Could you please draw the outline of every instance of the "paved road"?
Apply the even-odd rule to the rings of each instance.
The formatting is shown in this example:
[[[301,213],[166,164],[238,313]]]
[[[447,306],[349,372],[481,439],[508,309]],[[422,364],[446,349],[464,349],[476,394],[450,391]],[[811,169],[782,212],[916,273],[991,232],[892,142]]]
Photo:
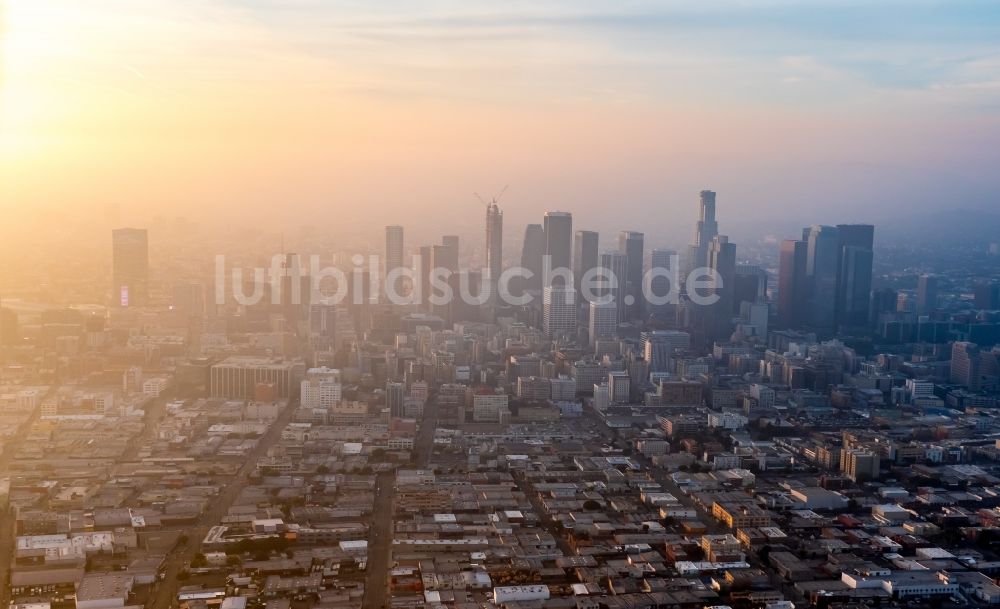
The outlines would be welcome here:
[[[391,471],[377,474],[377,489],[369,536],[368,559],[366,570],[366,581],[362,609],[383,609],[388,606],[389,596],[389,572],[391,568],[395,487],[395,473]],[[417,468],[427,468],[432,455],[434,434],[437,426],[438,410],[437,397],[431,394],[425,407],[417,436],[414,441],[413,460]]]
[[[152,444],[155,440],[160,421],[162,420],[166,413],[166,404],[175,399],[175,390],[171,387],[159,397],[152,400],[145,405],[144,410],[143,429],[123,455],[120,461],[124,462],[136,460],[141,449]]]
[[[181,582],[177,580],[178,575],[200,549],[200,543],[211,527],[219,524],[248,483],[249,475],[255,470],[258,459],[264,456],[267,450],[279,440],[282,432],[292,418],[297,407],[297,403],[292,403],[285,407],[276,421],[272,423],[253,451],[248,455],[232,480],[222,486],[220,493],[210,504],[208,508],[191,528],[187,534],[189,540],[186,545],[169,554],[164,564],[166,574],[164,581],[159,583],[148,605],[149,609],[166,609],[174,604]]]
[[[438,413],[439,407],[436,396],[432,394],[429,398],[424,410],[423,415],[417,436],[414,442],[414,462],[421,468],[426,468],[430,461],[433,451],[433,442],[438,420]]]
[[[389,582],[388,573],[391,567],[391,548],[393,536],[393,526],[395,483],[395,471],[380,472],[376,477],[377,485],[374,508],[369,534],[368,559],[366,569],[366,578],[362,609],[380,609],[387,606]]]
[[[541,500],[537,493],[532,489],[532,485],[521,475],[515,474],[514,479],[520,491],[525,494],[533,510],[540,520],[541,527],[553,536],[558,546],[564,555],[569,556],[573,556],[577,554],[568,542],[556,525],[556,521],[549,518],[548,514],[544,510]]]

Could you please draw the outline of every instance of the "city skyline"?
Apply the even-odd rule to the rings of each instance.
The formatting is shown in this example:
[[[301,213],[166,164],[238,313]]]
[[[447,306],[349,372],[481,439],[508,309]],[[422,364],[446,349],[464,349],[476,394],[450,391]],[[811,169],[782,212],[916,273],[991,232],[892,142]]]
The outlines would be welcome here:
[[[0,0],[0,609],[987,609],[1000,606],[1000,52],[1000,4],[979,0],[623,0],[434,0]]]

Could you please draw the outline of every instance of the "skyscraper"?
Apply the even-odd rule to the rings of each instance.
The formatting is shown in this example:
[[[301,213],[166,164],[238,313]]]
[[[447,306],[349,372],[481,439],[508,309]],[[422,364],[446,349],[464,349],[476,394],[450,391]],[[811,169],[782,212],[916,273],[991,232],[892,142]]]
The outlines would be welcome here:
[[[767,273],[757,265],[740,264],[736,266],[734,292],[734,312],[739,312],[744,301],[753,304],[765,302],[767,282]]]
[[[442,244],[431,246],[431,269],[447,269],[452,273],[445,282],[450,285],[457,286],[458,275],[457,248],[457,237],[453,240],[445,237]],[[452,311],[451,303],[431,305],[432,312],[442,318],[447,324],[452,321],[451,311]],[[433,295],[437,291],[429,284],[427,298]]]
[[[450,306],[451,322],[464,321],[479,321],[483,319],[487,309],[471,302],[467,302],[459,296],[462,282],[467,286],[468,294],[475,296],[481,295],[483,289],[483,274],[481,270],[461,269],[458,274],[452,276],[449,282],[455,295]]]
[[[494,200],[491,204],[487,205],[486,214],[486,265],[492,286],[496,284],[502,270],[502,247],[503,213]]]
[[[561,268],[570,269],[572,262],[571,258],[573,241],[572,216],[569,212],[550,211],[545,213],[543,221],[543,227],[545,238],[545,255],[550,257],[550,269],[554,270]]]
[[[591,269],[597,267],[598,261],[598,249],[599,237],[598,232],[582,230],[577,230],[574,237],[573,258],[572,267],[577,295],[581,297],[581,282],[584,274]]]
[[[458,272],[459,268],[459,257],[460,252],[459,243],[459,237],[456,235],[444,235],[442,238],[442,244],[447,247],[450,254],[447,267],[454,273]]]
[[[542,284],[543,258],[545,251],[545,233],[542,225],[536,224],[527,224],[522,249],[521,266],[534,274],[523,282],[522,290],[534,289],[539,290]]]
[[[971,391],[978,391],[980,387],[980,367],[981,359],[979,347],[975,343],[964,341],[958,341],[952,344],[950,378],[951,382],[965,386]]]
[[[918,278],[917,294],[916,311],[918,315],[925,315],[934,311],[936,308],[938,293],[938,279],[935,275],[923,274]]]
[[[385,226],[385,253],[384,272],[386,277],[393,270],[403,266],[404,246],[404,230],[402,226],[395,225]]]
[[[610,279],[605,279],[604,286],[594,291],[601,296],[610,295],[617,310],[616,323],[622,323],[626,318],[627,307],[624,301],[625,278],[627,273],[626,256],[619,251],[608,250],[600,254],[600,266],[606,273],[610,275]]]
[[[693,245],[689,246],[686,267],[683,271],[685,276],[693,269],[708,266],[708,251],[713,239],[718,233],[718,225],[716,219],[716,192],[708,190],[704,190],[699,193],[699,218],[697,222]]]
[[[677,254],[676,250],[665,248],[653,248],[651,252],[650,260],[652,268],[670,268],[674,261],[673,259]]]
[[[402,418],[404,414],[405,395],[404,393],[405,387],[404,383],[391,381],[386,383],[386,405],[392,418]]]
[[[625,357],[626,369],[630,378],[629,387],[629,399],[631,403],[642,403],[645,391],[648,385],[649,375],[649,363],[642,355],[635,352],[628,352]]]
[[[784,327],[797,327],[805,321],[807,290],[806,268],[808,244],[804,241],[798,240],[785,240],[781,242],[779,259],[778,296],[778,319]]]
[[[690,348],[690,335],[686,332],[671,330],[644,331],[640,336],[643,348],[643,356],[649,366],[650,372],[668,372],[671,358],[675,351]]]
[[[713,239],[709,249],[708,266],[716,272],[721,281],[713,288],[712,293],[719,298],[711,307],[711,326],[709,330],[711,337],[716,340],[725,339],[731,336],[734,305],[736,262],[736,246],[728,241],[728,237],[723,235],[716,235]]]
[[[596,341],[604,339],[613,338],[617,335],[618,317],[618,308],[616,304],[612,302],[606,303],[591,302],[589,308],[589,343],[591,347],[595,346]]]
[[[840,263],[838,267],[835,323],[837,327],[852,328],[862,328],[868,323],[872,277],[874,226],[861,224],[841,224],[836,227],[839,244]]]
[[[430,291],[430,272],[433,267],[432,246],[421,246],[418,251],[418,257],[417,261],[419,268],[415,269],[415,276],[418,283],[418,290],[419,302],[426,310],[429,303]]]
[[[695,245],[704,246],[708,246],[718,234],[718,225],[716,219],[716,192],[709,190],[704,190],[699,193],[699,219],[697,224]]]
[[[883,314],[895,312],[899,295],[895,290],[888,288],[883,288],[872,291],[869,308],[869,328],[878,328]]]
[[[551,338],[557,338],[572,335],[576,328],[576,318],[575,289],[571,286],[545,286],[543,300],[543,328],[546,335]]]
[[[629,401],[631,390],[630,386],[631,378],[627,371],[611,371],[608,375],[608,386],[612,404],[627,404]]]
[[[842,250],[841,280],[841,289],[838,295],[840,306],[837,319],[838,326],[848,328],[860,328],[865,326],[870,316],[872,271],[873,265],[873,253],[872,249],[855,246],[847,246]]]
[[[339,313],[337,304],[330,299],[321,299],[310,304],[309,319],[309,326],[313,341],[317,337],[332,338],[336,337],[338,315]]]
[[[808,290],[806,323],[817,330],[831,333],[835,330],[837,305],[838,270],[840,266],[840,243],[837,227],[815,225],[803,231],[804,240],[807,244],[806,270],[808,286]]]
[[[674,260],[677,253],[674,249],[658,248],[651,249],[650,263],[651,269],[672,269],[678,262]],[[672,286],[670,278],[658,275],[653,276],[650,287],[653,294],[658,297],[666,297],[672,288],[679,293],[680,286]],[[668,313],[671,303],[660,305],[650,305],[646,303],[650,313],[661,319],[665,319]]]
[[[816,225],[803,229],[802,240],[786,240],[781,243],[778,288],[778,314],[780,323],[787,328],[805,324],[818,332],[833,333],[839,328],[862,329],[872,325],[871,300],[874,226],[870,225],[839,225],[835,227]]]
[[[113,285],[112,298],[116,306],[123,307],[142,305],[148,301],[148,234],[146,229],[123,228],[112,230],[113,262]]]
[[[310,277],[303,268],[301,262],[301,257],[295,253],[286,253],[282,268],[282,273],[279,284],[282,314],[292,330],[298,332],[298,322],[306,319],[308,313],[312,295]]]
[[[624,293],[629,298],[631,304],[626,303],[626,320],[631,321],[641,320],[644,316],[645,310],[642,288],[644,245],[644,236],[642,232],[628,231],[621,231],[619,235],[619,251],[626,256],[625,286]]]

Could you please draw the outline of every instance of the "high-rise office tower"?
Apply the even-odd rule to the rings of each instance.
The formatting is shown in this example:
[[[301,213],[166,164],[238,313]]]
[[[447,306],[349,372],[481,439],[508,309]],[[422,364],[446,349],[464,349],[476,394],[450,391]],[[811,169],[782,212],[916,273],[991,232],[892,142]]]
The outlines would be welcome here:
[[[576,318],[575,289],[571,286],[545,286],[543,296],[543,327],[546,337],[555,338],[572,335],[576,329]]]
[[[674,263],[674,258],[677,254],[676,250],[665,248],[655,248],[651,250],[650,260],[651,268],[657,268],[670,269]],[[658,294],[662,294],[661,292],[657,292]]]
[[[405,385],[401,382],[390,382],[386,383],[386,405],[389,410],[390,416],[394,418],[402,418],[404,415],[405,391]]]
[[[877,328],[883,314],[890,314],[896,311],[898,298],[898,294],[895,290],[888,288],[880,288],[882,289],[873,290],[870,298],[869,323],[869,328]]]
[[[671,358],[676,351],[688,349],[690,345],[690,334],[686,332],[671,330],[644,331],[640,336],[643,348],[643,357],[648,363],[650,372],[668,372]]]
[[[862,224],[841,224],[836,227],[839,244],[840,261],[838,267],[835,323],[836,327],[853,328],[863,328],[868,322],[872,278],[874,226]]]
[[[928,274],[922,274],[918,279],[916,309],[917,315],[925,315],[931,313],[936,309],[938,293],[938,277]]]
[[[348,314],[353,323],[355,332],[364,332],[369,329],[372,321],[370,313],[373,305],[377,303],[378,295],[373,289],[373,280],[369,269],[361,267],[355,267],[348,271],[346,300],[348,304]]]
[[[650,368],[648,361],[640,354],[634,352],[626,353],[626,370],[628,373],[630,381],[629,398],[631,403],[642,403],[645,391],[648,385]]]
[[[650,269],[673,269],[673,266],[680,263],[675,258],[677,254],[676,250],[664,248],[653,248],[650,255]],[[669,278],[658,273],[652,277],[650,288],[653,295],[662,298],[667,296],[672,289],[678,294],[681,286],[672,286]],[[662,305],[651,305],[647,303],[650,313],[661,319],[665,319],[668,313],[670,305],[675,303],[669,303]]]
[[[591,302],[589,306],[589,343],[592,348],[598,340],[613,338],[617,336],[618,318],[618,308],[615,302],[602,303]]]
[[[452,273],[443,281],[453,287],[453,294],[458,294],[454,289],[457,285],[458,277],[457,247],[454,240],[449,243],[431,246],[431,269],[446,269]],[[429,306],[433,313],[443,319],[447,323],[451,323],[452,319],[451,313],[452,309],[451,303],[444,303]],[[436,293],[439,297],[443,295],[430,284],[428,298]],[[437,277],[443,277],[440,270]]]
[[[454,273],[459,271],[459,255],[460,251],[459,244],[459,237],[455,235],[444,235],[442,238],[442,244],[447,247],[449,252],[451,252],[448,267]]]
[[[631,390],[630,384],[632,379],[627,371],[611,371],[608,375],[608,387],[612,404],[627,404],[629,401]]]
[[[708,265],[718,276],[721,281],[715,285],[711,292],[719,298],[711,307],[711,326],[709,330],[711,337],[716,340],[727,339],[732,333],[732,323],[734,306],[736,262],[736,246],[728,241],[728,237],[723,235],[715,235],[709,249]]]
[[[837,321],[839,327],[858,328],[865,326],[870,316],[870,301],[873,261],[873,251],[869,248],[854,246],[847,246],[842,250],[841,281],[841,289],[838,295],[838,301],[840,305]]]
[[[480,306],[471,302],[467,302],[461,298],[460,291],[462,282],[467,286],[468,294],[474,297],[482,294],[484,277],[481,270],[463,269],[448,282],[452,288],[454,295],[450,308],[450,313],[452,322],[463,321],[480,321],[484,319],[485,310]]]
[[[384,276],[388,275],[388,273],[397,268],[403,267],[404,245],[404,230],[402,226],[395,225],[385,226],[385,249]]]
[[[550,269],[554,270],[560,268],[571,269],[572,260],[571,256],[573,243],[572,216],[569,212],[550,211],[545,213],[543,221],[543,228],[545,236],[545,255],[550,257]]]
[[[979,391],[981,380],[980,368],[981,360],[980,349],[975,343],[964,341],[957,341],[952,344],[950,378],[951,382],[965,386],[971,391]]]
[[[628,231],[621,231],[619,235],[619,251],[626,256],[626,268],[624,293],[631,302],[631,304],[626,303],[626,320],[631,321],[641,320],[645,313],[644,300],[642,292],[643,263],[644,259],[644,236],[642,232]]]
[[[718,225],[716,219],[716,192],[709,190],[704,190],[699,193],[699,219],[697,224],[695,240],[695,245],[704,246],[708,246],[718,234]]]
[[[788,328],[800,326],[805,320],[808,293],[806,267],[808,245],[806,241],[789,239],[781,242],[779,255],[778,300],[777,306],[778,318],[782,326]]]
[[[621,323],[626,320],[627,306],[625,302],[625,285],[627,270],[627,263],[626,256],[619,251],[607,250],[601,253],[599,262],[600,266],[609,277],[604,279],[604,286],[594,291],[600,295],[610,295],[617,309],[617,323]]]
[[[496,284],[502,270],[502,247],[503,213],[494,200],[491,204],[487,205],[486,214],[486,265],[492,286]]]
[[[534,274],[523,282],[523,290],[532,289],[536,290],[540,289],[542,284],[543,258],[545,251],[545,235],[543,226],[538,224],[527,224],[522,249],[521,266]]]
[[[572,269],[574,274],[575,287],[577,291],[578,296],[581,296],[581,282],[584,275],[588,270],[597,267],[598,261],[598,247],[599,237],[598,232],[582,230],[577,230],[574,236],[574,240]],[[582,298],[578,302],[583,303]]]
[[[804,230],[803,235],[807,245],[806,269],[808,288],[806,323],[816,330],[831,333],[835,330],[837,305],[838,270],[840,266],[840,243],[837,227],[815,225]]]
[[[332,338],[336,338],[337,324],[339,312],[337,303],[330,299],[321,299],[311,303],[309,313],[309,324],[310,332],[314,337]]]
[[[810,292],[809,288],[807,268],[808,252],[808,243],[805,239],[801,240],[788,239],[783,241],[780,247],[779,262],[778,295],[778,319],[784,327],[796,327],[807,322],[807,311]]]
[[[708,266],[708,251],[713,240],[718,234],[718,224],[716,220],[716,192],[708,190],[704,190],[699,193],[699,218],[697,222],[693,244],[689,246],[686,267],[682,272],[685,276],[694,268]]]
[[[148,234],[146,229],[122,228],[112,230],[113,262],[113,290],[112,297],[116,306],[123,307],[142,305],[148,301],[148,276],[149,272],[148,247]]]
[[[298,322],[306,319],[312,297],[310,277],[302,267],[300,255],[293,253],[286,253],[282,268],[282,274],[279,285],[282,314],[292,331],[298,331]]]
[[[418,257],[416,262],[420,266],[415,270],[415,277],[418,284],[418,294],[420,304],[426,309],[429,303],[430,291],[430,273],[433,266],[432,246],[421,246],[418,251]]]
[[[870,225],[839,225],[835,227],[818,225],[803,229],[803,240],[786,240],[781,243],[778,288],[778,318],[784,327],[807,325],[820,332],[832,333],[839,328],[863,328],[872,324],[871,297],[874,227]]]
[[[735,272],[734,297],[734,313],[740,311],[742,302],[754,304],[765,302],[767,283],[767,273],[757,265],[737,264]]]

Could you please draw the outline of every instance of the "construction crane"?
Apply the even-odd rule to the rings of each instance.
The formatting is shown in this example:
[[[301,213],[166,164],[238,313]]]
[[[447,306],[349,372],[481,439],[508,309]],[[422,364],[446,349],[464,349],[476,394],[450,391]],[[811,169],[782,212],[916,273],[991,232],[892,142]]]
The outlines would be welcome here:
[[[493,197],[491,202],[487,202],[484,198],[477,193],[479,192],[474,192],[474,194],[483,204],[488,206],[492,203],[493,204],[497,204],[507,190],[510,185],[505,185],[499,193]]]

